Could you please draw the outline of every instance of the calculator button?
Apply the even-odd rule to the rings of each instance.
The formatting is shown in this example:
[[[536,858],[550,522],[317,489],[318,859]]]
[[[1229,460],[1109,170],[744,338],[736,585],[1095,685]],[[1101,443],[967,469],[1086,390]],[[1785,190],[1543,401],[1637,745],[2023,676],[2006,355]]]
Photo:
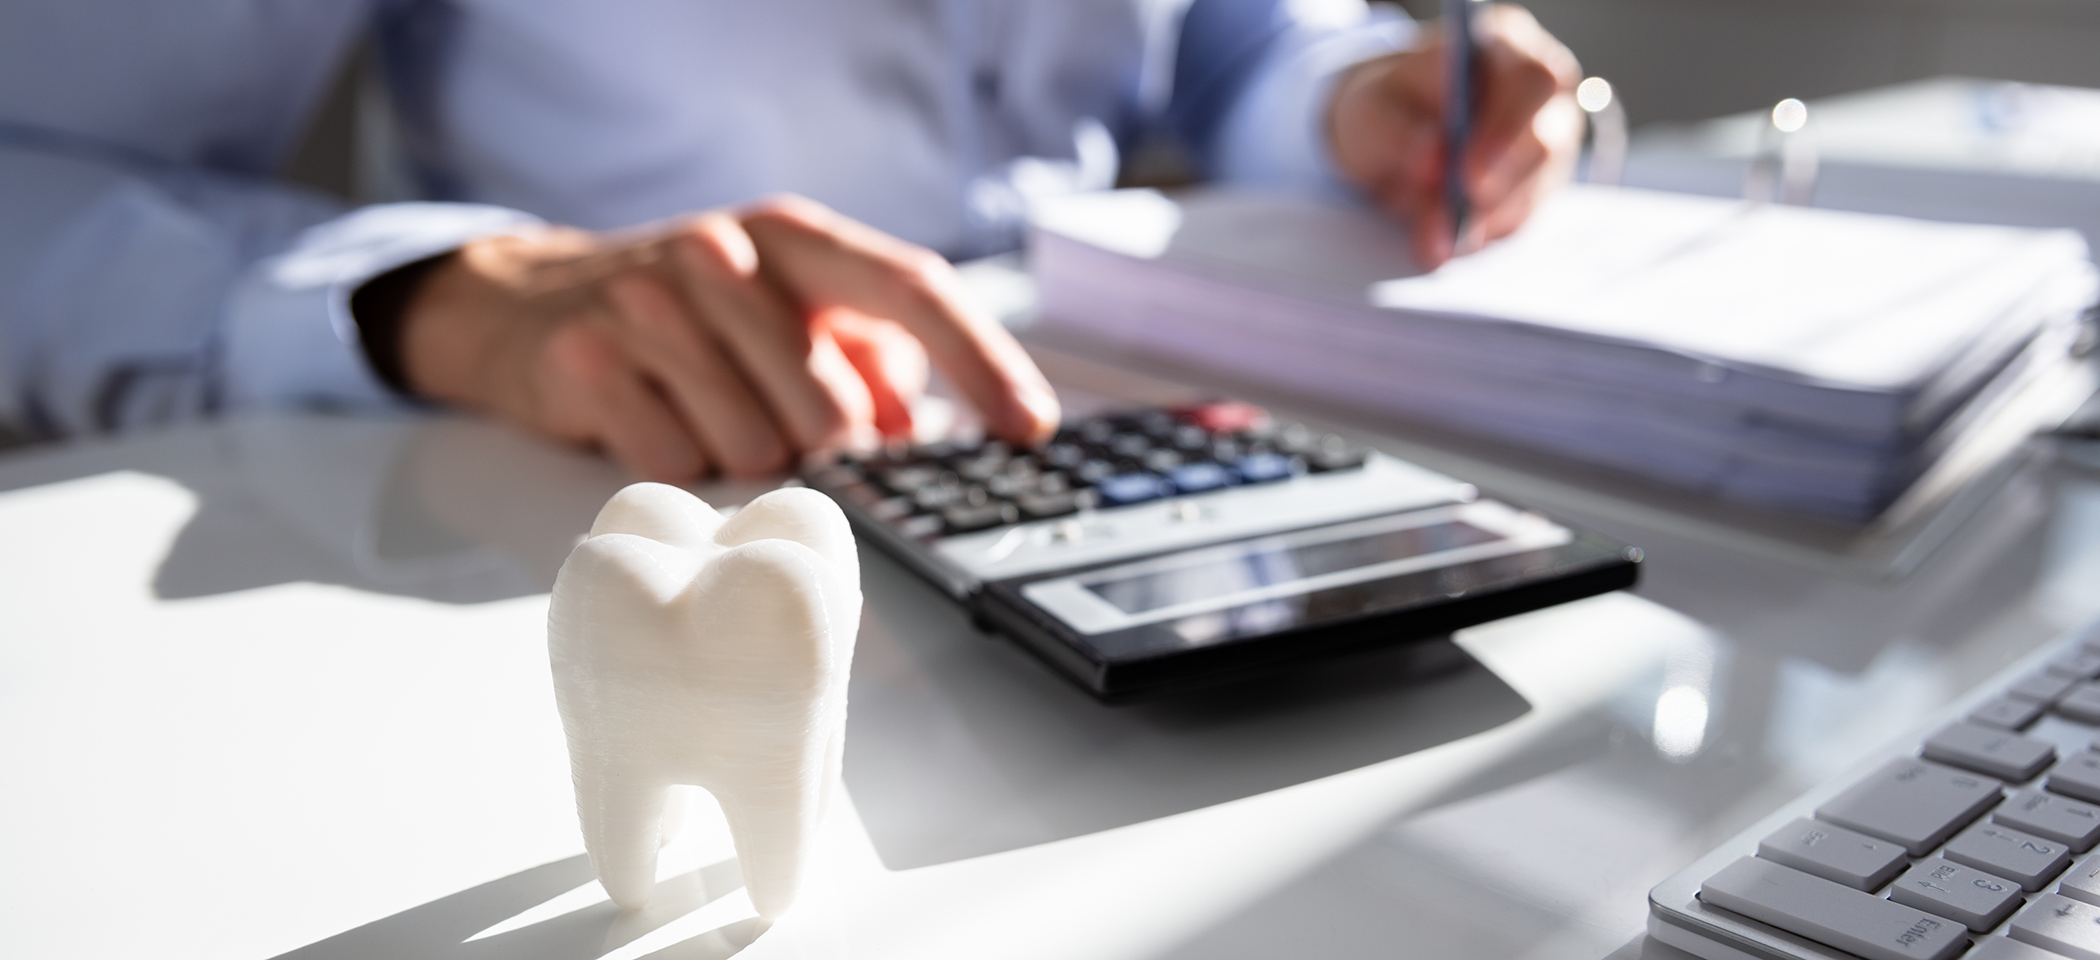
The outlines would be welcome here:
[[[1043,463],[1052,467],[1063,469],[1075,466],[1085,459],[1084,451],[1080,446],[1070,443],[1053,443],[1044,449],[1040,455]]]
[[[1996,803],[2001,797],[2002,782],[1924,761],[1903,759],[1892,761],[1814,811],[1816,818],[1904,845],[1913,856],[1922,856]]]
[[[930,485],[921,487],[912,493],[912,499],[921,510],[937,510],[959,502],[963,499],[964,489],[958,485]]]
[[[1745,856],[1705,881],[1698,896],[1704,902],[1870,960],[1948,960],[1968,946],[1967,931],[1960,924],[1764,860]]]
[[[2017,881],[2028,891],[2035,891],[2062,872],[2069,862],[2069,847],[2058,842],[1990,823],[1982,823],[1969,828],[1947,844],[1941,855],[1947,859]]]
[[[945,508],[941,513],[945,532],[951,535],[971,532],[1013,522],[1018,519],[1016,509],[1011,505],[1000,503],[989,503],[981,505],[956,505]]]
[[[1106,446],[1107,450],[1116,457],[1131,458],[1139,458],[1152,449],[1152,441],[1147,437],[1139,434],[1128,433],[1114,436]]]
[[[879,481],[893,493],[908,495],[923,487],[936,482],[943,471],[938,467],[930,465],[916,465],[891,468],[881,471],[878,475]]]
[[[1241,458],[1233,465],[1245,483],[1260,483],[1286,479],[1297,472],[1296,465],[1290,457],[1274,453],[1256,453]]]
[[[2018,735],[2009,731],[1965,721],[1944,728],[1926,741],[1923,753],[1927,759],[2014,781],[2026,780],[2037,774],[2056,758],[2052,744]]]
[[[908,516],[915,511],[915,504],[911,499],[904,497],[888,497],[870,504],[865,507],[869,514],[881,522],[893,522]]]
[[[1016,497],[1014,502],[1023,517],[1030,520],[1045,519],[1066,515],[1077,511],[1080,507],[1078,494],[1071,491],[1023,494]]]
[[[1196,493],[1232,485],[1238,479],[1229,471],[1214,463],[1195,463],[1175,468],[1167,476],[1180,493]]]
[[[1325,472],[1358,468],[1364,464],[1366,458],[1363,451],[1336,444],[1305,455],[1309,469],[1315,472]]]
[[[1816,876],[1862,890],[1873,890],[1888,882],[1907,862],[1902,846],[1801,817],[1763,839],[1758,848],[1758,856]]]
[[[2010,689],[2011,695],[2044,703],[2052,703],[2069,691],[2077,682],[2069,678],[2045,670],[2024,679]]]
[[[1096,483],[1096,490],[1103,506],[1117,506],[1148,501],[1168,495],[1170,491],[1165,478],[1149,473],[1128,473],[1106,478]]]
[[[1084,484],[1094,484],[1114,475],[1118,472],[1114,465],[1106,461],[1098,459],[1089,459],[1081,463],[1073,470],[1072,477]]]
[[[930,539],[942,533],[944,528],[943,518],[936,514],[923,514],[904,519],[895,524],[897,532],[907,538],[917,540]]]
[[[2012,881],[1944,860],[1927,860],[1913,866],[1891,887],[1890,898],[1898,903],[1962,922],[1973,931],[1986,932],[1998,925],[2022,903],[2020,886]]]
[[[2100,804],[2100,755],[2089,750],[2066,758],[2051,770],[2045,785],[2049,791]]]
[[[2044,895],[2034,900],[2012,920],[2008,933],[2011,938],[2074,960],[2100,960],[2100,907],[2055,895]]]
[[[1140,461],[1144,468],[1149,471],[1163,474],[1173,470],[1183,462],[1182,455],[1170,449],[1155,449],[1144,454]]]
[[[2100,807],[2030,787],[2015,795],[1996,809],[1992,816],[1992,821],[2067,844],[2074,852],[2083,853],[2100,841]]]
[[[2050,661],[2047,667],[2049,671],[2082,680],[2092,680],[2100,677],[2100,653],[2081,649],[2058,657]]]
[[[2021,730],[2031,724],[2044,710],[2042,705],[2026,699],[2007,697],[1999,697],[1983,705],[1969,715],[1968,719],[1977,723],[2013,730]]]
[[[2100,725],[2100,684],[2085,682],[2079,684],[2054,704],[2054,708],[2059,714],[2084,723]]]

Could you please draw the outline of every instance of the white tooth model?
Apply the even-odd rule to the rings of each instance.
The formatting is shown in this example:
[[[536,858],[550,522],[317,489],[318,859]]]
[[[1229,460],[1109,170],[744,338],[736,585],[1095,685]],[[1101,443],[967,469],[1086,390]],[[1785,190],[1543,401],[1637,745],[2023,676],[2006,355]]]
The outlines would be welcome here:
[[[609,898],[626,910],[640,909],[651,899],[667,797],[673,785],[696,785],[712,793],[726,816],[750,898],[761,917],[770,921],[792,906],[826,802],[838,779],[849,668],[862,605],[857,558],[847,519],[825,495],[802,487],[769,492],[726,519],[698,498],[674,487],[643,482],[620,491],[602,509],[589,536],[569,555],[553,587],[548,633],[557,703],[567,738],[580,817],[588,853]]]

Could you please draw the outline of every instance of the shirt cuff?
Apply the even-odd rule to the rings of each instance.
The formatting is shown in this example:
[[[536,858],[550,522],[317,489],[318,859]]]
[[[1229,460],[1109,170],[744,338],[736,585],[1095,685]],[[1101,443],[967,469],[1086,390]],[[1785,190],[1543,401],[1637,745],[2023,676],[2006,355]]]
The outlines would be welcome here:
[[[1222,130],[1217,173],[1220,182],[1244,188],[1334,196],[1357,196],[1360,192],[1340,174],[1330,150],[1326,128],[1327,107],[1339,74],[1358,63],[1406,48],[1415,38],[1416,24],[1402,16],[1379,13],[1350,28],[1318,34],[1298,33],[1277,44],[1246,90]]]
[[[473,239],[521,230],[543,222],[525,213],[493,206],[440,203],[399,203],[367,207],[308,230],[287,251],[256,263],[241,277],[230,299],[224,329],[222,385],[225,410],[284,406],[333,409],[385,408],[397,405],[401,398],[374,373],[365,357],[348,299],[363,282],[397,267],[451,250]]]

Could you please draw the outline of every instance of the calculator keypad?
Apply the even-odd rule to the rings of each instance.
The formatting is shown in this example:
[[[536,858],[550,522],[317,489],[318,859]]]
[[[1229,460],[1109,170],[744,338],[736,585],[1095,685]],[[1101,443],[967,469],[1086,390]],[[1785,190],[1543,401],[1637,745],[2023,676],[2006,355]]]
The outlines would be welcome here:
[[[1016,450],[997,440],[969,446],[937,444],[863,457],[847,457],[817,472],[812,479],[908,537],[923,541],[1021,522],[1053,519],[1093,508],[1109,508],[1239,486],[1283,481],[1304,474],[1359,469],[1367,453],[1337,436],[1274,421],[1264,412],[1248,404],[1220,402],[1170,410],[1152,409],[1111,415],[1068,424],[1041,450]]]

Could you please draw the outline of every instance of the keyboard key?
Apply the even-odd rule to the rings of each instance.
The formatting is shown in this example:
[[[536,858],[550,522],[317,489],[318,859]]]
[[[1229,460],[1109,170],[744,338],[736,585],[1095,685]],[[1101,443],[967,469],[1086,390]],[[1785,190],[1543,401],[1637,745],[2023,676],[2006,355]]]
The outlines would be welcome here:
[[[2003,936],[1992,936],[1978,939],[1972,951],[1964,956],[1962,960],[2065,960],[2061,955],[2049,952]]]
[[[2022,903],[2020,887],[2017,883],[1944,860],[1927,860],[1912,866],[1892,887],[1890,897],[1896,902],[1964,923],[1973,931],[1986,932],[1998,925]]]
[[[2013,918],[2007,933],[2011,938],[2074,960],[2100,960],[2100,906],[2083,903],[2057,895],[2044,895],[2036,899]]]
[[[2100,853],[2086,858],[2072,867],[2059,884],[2059,894],[2100,907]]]
[[[2045,784],[2046,788],[2052,792],[2095,803],[2100,803],[2100,755],[2090,750],[2066,758],[2051,770]]]
[[[1073,443],[1053,443],[1043,450],[1041,458],[1046,465],[1060,469],[1068,469],[1076,466],[1086,458],[1082,448]]]
[[[2052,659],[2047,666],[2048,671],[2083,680],[2093,680],[2100,677],[2100,653],[2081,649]]]
[[[1921,856],[1982,814],[2001,798],[2002,782],[1925,761],[1902,759],[1891,761],[1815,811],[1816,818],[1903,845],[1914,856]]]
[[[2066,844],[2076,853],[2083,853],[2100,841],[2100,807],[2059,796],[2030,787],[1999,806],[1992,815],[1992,821]]]
[[[2100,724],[2100,683],[2085,682],[2079,684],[2054,704],[2054,709],[2060,714],[2083,723]]]
[[[2040,772],[2056,757],[2053,745],[2004,730],[1969,722],[1959,722],[1941,730],[1926,741],[1923,751],[1925,758],[1980,773],[2015,781],[2027,780]]]
[[[1236,477],[1223,467],[1213,463],[1194,463],[1173,469],[1167,476],[1180,493],[1196,493],[1224,487],[1235,483]]]
[[[1286,479],[1297,472],[1297,465],[1290,457],[1275,453],[1254,453],[1240,459],[1233,465],[1245,483],[1260,483]]]
[[[2025,699],[2010,697],[1999,697],[1983,705],[1969,715],[1968,719],[1973,722],[2015,731],[2024,729],[2040,716],[2044,708],[2041,704]]]
[[[1114,465],[1104,460],[1096,459],[1082,461],[1073,471],[1072,476],[1082,484],[1091,485],[1115,475],[1117,471]]]
[[[1870,960],[1947,960],[1968,946],[1967,930],[1957,923],[1764,860],[1745,856],[1705,881],[1698,896],[1704,902]]]
[[[2065,844],[1991,823],[1980,823],[1966,830],[1949,842],[1941,852],[1946,859],[2016,881],[2027,891],[2035,891],[2061,873],[2069,864],[2069,849]]]
[[[1155,474],[1139,472],[1122,474],[1102,479],[1095,486],[1103,507],[1118,506],[1148,501],[1165,496],[1171,492],[1164,478]]]
[[[1898,845],[1801,817],[1768,836],[1759,845],[1758,856],[1812,875],[1870,892],[1888,882],[1906,863],[1905,851]]]
[[[2025,678],[2008,691],[2011,695],[2043,703],[2053,703],[2071,689],[2078,681],[2045,670]]]

